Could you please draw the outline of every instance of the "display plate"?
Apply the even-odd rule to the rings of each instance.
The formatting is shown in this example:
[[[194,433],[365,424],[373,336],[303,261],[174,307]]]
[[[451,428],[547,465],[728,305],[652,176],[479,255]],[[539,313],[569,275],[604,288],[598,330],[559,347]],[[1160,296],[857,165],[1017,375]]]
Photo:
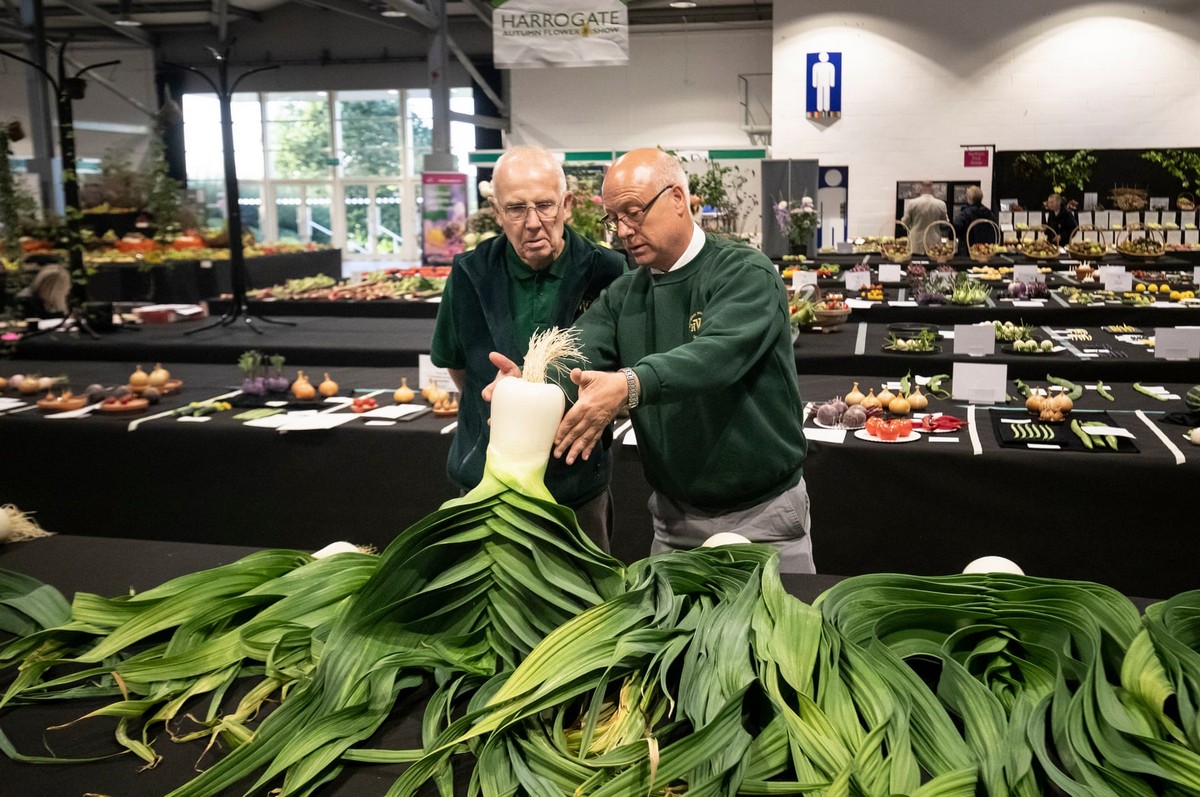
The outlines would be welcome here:
[[[922,350],[918,351],[895,349],[885,345],[880,348],[886,353],[897,354],[930,355],[942,353],[942,346],[935,346],[929,350]]]
[[[1007,354],[1012,354],[1020,356],[1051,356],[1063,354],[1065,349],[1057,351],[1022,351],[1016,350],[1012,344],[1001,347],[1001,351]]]
[[[892,440],[886,440],[870,435],[865,428],[854,431],[854,437],[858,439],[870,442],[890,444],[893,443],[906,443],[913,442],[920,439],[921,435],[914,430],[909,435]]]

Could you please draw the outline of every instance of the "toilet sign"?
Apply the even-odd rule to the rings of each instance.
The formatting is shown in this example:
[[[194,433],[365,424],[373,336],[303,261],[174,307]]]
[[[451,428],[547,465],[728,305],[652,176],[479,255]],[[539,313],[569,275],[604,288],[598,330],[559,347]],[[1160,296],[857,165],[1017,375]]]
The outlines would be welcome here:
[[[807,54],[806,106],[808,119],[835,119],[841,117],[842,69],[842,53],[822,51]]]

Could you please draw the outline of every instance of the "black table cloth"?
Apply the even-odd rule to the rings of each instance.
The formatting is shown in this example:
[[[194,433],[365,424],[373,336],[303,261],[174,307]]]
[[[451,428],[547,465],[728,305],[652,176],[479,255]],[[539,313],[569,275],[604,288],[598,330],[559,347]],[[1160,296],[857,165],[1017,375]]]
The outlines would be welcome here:
[[[1181,438],[1186,427],[1157,424],[1182,450],[1182,466],[1132,411],[1142,408],[1152,420],[1184,408],[1181,401],[1161,402],[1135,392],[1128,383],[1110,383],[1116,402],[1108,403],[1089,390],[1078,403],[1080,417],[1102,409],[1135,434],[1138,454],[1004,449],[992,433],[987,409],[976,410],[982,453],[974,456],[966,431],[955,441],[884,445],[848,437],[843,444],[812,442],[804,471],[811,499],[814,554],[819,571],[846,574],[893,571],[929,574],[956,572],[977,556],[995,554],[1011,557],[1032,574],[1102,581],[1135,596],[1171,594],[1200,585],[1185,549],[1191,500],[1200,477],[1200,451]],[[72,534],[316,548],[339,538],[384,547],[396,533],[455,495],[444,474],[451,435],[441,433],[451,420],[427,416],[388,427],[367,426],[361,419],[328,431],[286,433],[244,427],[227,412],[202,423],[154,419],[129,432],[126,416],[52,421],[33,411],[0,416],[0,435],[8,452],[0,482],[0,499],[34,511],[46,529]],[[646,503],[649,493],[635,446],[617,445],[612,487],[615,505],[614,556],[630,562],[648,553],[652,534]],[[233,366],[167,364],[186,384],[180,396],[165,399],[162,409],[218,395],[241,383]],[[855,380],[863,391],[882,385],[879,377],[801,374],[802,399],[820,402],[847,393]],[[403,375],[415,386],[414,370],[344,368],[330,374],[345,388],[385,388],[384,403]],[[60,366],[78,383],[120,381],[130,367],[111,363],[48,363],[47,368]],[[933,402],[931,406],[965,419],[967,410],[955,402]],[[1167,382],[1166,386],[1180,392],[1190,385]]]

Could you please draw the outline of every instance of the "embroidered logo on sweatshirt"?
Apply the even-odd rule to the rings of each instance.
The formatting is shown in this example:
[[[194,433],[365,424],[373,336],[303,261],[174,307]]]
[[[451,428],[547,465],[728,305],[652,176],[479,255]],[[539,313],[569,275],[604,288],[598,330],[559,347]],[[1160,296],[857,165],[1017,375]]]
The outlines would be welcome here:
[[[697,311],[690,316],[689,323],[689,330],[694,338],[699,333],[702,322],[702,311]]]

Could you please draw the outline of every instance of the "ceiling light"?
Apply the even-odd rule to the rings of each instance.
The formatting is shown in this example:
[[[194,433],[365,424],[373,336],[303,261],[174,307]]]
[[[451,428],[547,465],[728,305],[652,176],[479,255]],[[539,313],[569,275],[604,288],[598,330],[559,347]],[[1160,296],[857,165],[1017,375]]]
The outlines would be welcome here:
[[[381,11],[381,16],[392,18],[400,18],[407,17],[408,13],[398,10],[389,8]]]
[[[126,15],[118,18],[115,22],[116,26],[127,27],[141,27],[143,23],[137,20],[131,18]]]
[[[688,9],[696,7],[697,3],[690,0],[671,0],[673,1],[668,3],[671,8],[680,9]]]

